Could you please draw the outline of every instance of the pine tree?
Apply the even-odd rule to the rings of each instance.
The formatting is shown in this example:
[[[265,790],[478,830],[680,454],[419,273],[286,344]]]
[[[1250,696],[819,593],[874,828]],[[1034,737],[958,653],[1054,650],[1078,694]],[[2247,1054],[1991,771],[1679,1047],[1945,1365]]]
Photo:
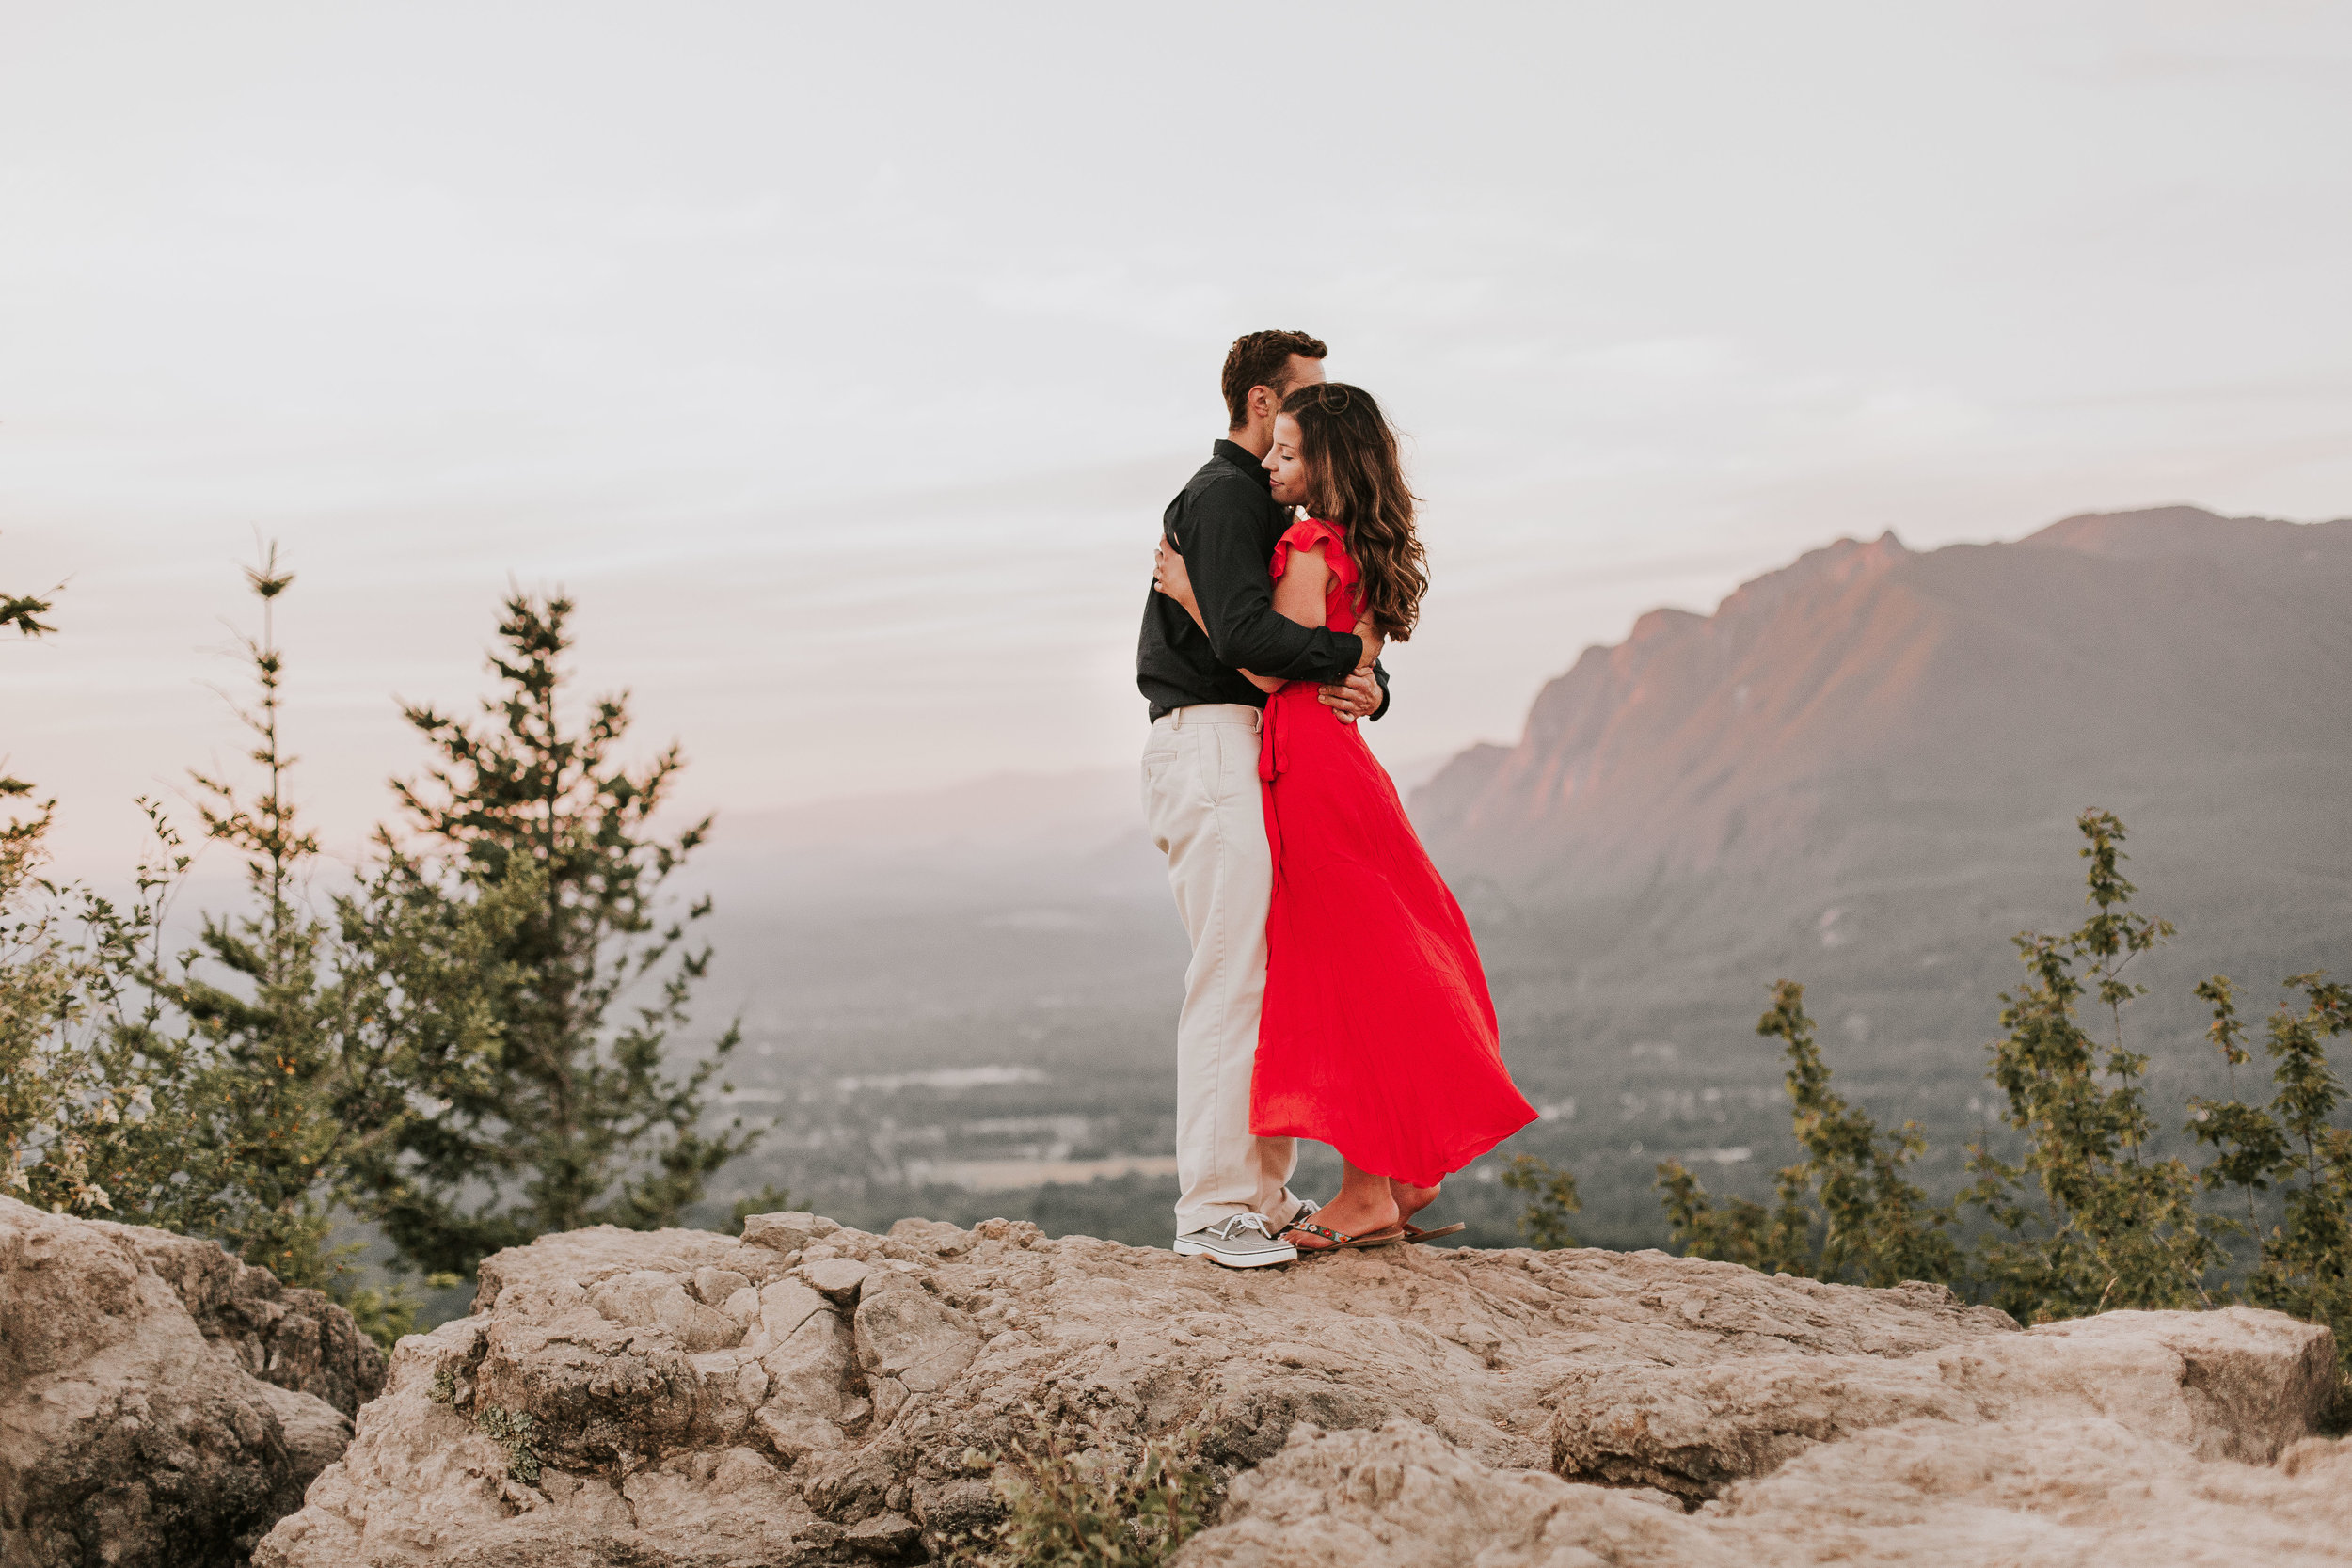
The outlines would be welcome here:
[[[275,606],[294,580],[272,546],[246,580],[262,606],[261,636],[243,641],[258,695],[237,714],[250,734],[259,786],[249,793],[223,776],[195,773],[205,836],[244,859],[250,906],[235,918],[210,914],[173,974],[154,974],[153,990],[185,1027],[176,1041],[153,1019],[139,1042],[151,1059],[182,1065],[168,1095],[187,1124],[174,1169],[138,1193],[140,1218],[215,1238],[246,1262],[267,1267],[287,1282],[327,1290],[387,1344],[412,1323],[416,1303],[403,1291],[363,1286],[350,1261],[359,1243],[331,1242],[339,1212],[365,1219],[371,1208],[359,1181],[430,1114],[433,1086],[480,1068],[498,1037],[489,1001],[497,938],[515,923],[501,900],[421,911],[383,895],[383,878],[335,898],[331,922],[310,912],[306,883],[319,855],[318,838],[303,825],[290,784],[294,763],[282,728],[284,657],[275,640]]]
[[[250,797],[222,776],[196,772],[205,836],[244,858],[251,911],[233,918],[206,914],[198,940],[165,990],[201,1044],[213,1113],[205,1148],[225,1200],[207,1227],[246,1263],[267,1267],[289,1283],[323,1289],[341,1272],[328,1248],[334,1184],[353,1136],[369,1132],[332,1115],[341,1066],[339,1043],[321,1006],[330,928],[298,904],[302,878],[319,852],[317,837],[302,825],[289,784],[294,763],[282,736],[283,657],[273,634],[277,602],[294,578],[279,569],[274,543],[260,564],[245,574],[262,613],[261,636],[243,640],[259,691],[254,705],[237,710],[254,743],[247,758],[262,771],[262,785]]]
[[[614,755],[628,727],[625,694],[591,702],[583,726],[566,719],[567,598],[509,597],[489,663],[501,685],[478,727],[423,705],[404,712],[437,755],[423,780],[396,784],[408,834],[379,833],[384,863],[368,895],[369,908],[401,912],[412,926],[461,922],[469,910],[501,905],[511,917],[483,924],[495,1048],[479,1063],[421,1064],[416,1088],[439,1102],[435,1116],[410,1123],[372,1171],[377,1214],[409,1266],[465,1273],[491,1250],[598,1222],[646,1229],[671,1223],[703,1194],[707,1176],[752,1144],[739,1120],[716,1135],[703,1132],[707,1085],[740,1037],[732,1024],[682,1077],[664,1068],[671,1033],[688,1023],[690,992],[707,969],[709,947],[687,945],[688,928],[711,910],[707,897],[675,919],[660,919],[662,886],[708,834],[707,818],[667,839],[652,827],[684,762],[675,746],[634,771]],[[380,925],[360,910],[353,936],[364,943]]]

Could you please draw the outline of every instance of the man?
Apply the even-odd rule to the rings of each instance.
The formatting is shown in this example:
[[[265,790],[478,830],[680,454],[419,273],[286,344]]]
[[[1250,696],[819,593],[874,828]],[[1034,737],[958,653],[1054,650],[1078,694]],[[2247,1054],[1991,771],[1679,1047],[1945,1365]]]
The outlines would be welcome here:
[[[1278,1233],[1309,1209],[1286,1188],[1296,1160],[1294,1139],[1254,1137],[1249,1131],[1251,1075],[1264,981],[1272,869],[1256,763],[1265,694],[1238,672],[1322,683],[1323,700],[1351,720],[1386,711],[1385,673],[1357,673],[1364,649],[1359,637],[1295,624],[1274,611],[1268,561],[1290,518],[1273,500],[1261,461],[1272,446],[1275,418],[1292,388],[1324,382],[1325,343],[1301,332],[1261,331],[1234,341],[1221,375],[1230,431],[1164,515],[1164,545],[1184,556],[1207,634],[1174,599],[1149,594],[1138,645],[1137,680],[1153,721],[1143,762],[1145,811],[1152,840],[1168,860],[1170,882],[1193,948],[1178,1037],[1178,1252],[1238,1268],[1287,1263],[1298,1255]]]

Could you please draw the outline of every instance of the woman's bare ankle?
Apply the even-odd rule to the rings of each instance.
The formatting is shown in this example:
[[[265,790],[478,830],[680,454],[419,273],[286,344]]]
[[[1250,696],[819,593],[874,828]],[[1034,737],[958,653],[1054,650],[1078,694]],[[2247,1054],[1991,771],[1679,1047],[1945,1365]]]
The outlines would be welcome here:
[[[1402,1215],[1392,1197],[1386,1194],[1369,1195],[1342,1193],[1310,1217],[1313,1223],[1345,1234],[1360,1236],[1390,1228],[1401,1223]]]
[[[1433,1203],[1441,1196],[1442,1184],[1426,1187],[1420,1187],[1391,1178],[1390,1185],[1391,1200],[1396,1204],[1400,1223],[1409,1221],[1414,1215]]]

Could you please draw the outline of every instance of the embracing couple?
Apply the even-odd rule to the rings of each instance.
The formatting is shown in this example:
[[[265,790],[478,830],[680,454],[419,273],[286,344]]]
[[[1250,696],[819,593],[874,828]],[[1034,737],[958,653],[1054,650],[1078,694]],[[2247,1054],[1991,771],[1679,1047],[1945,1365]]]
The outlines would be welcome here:
[[[1535,1117],[1501,1062],[1494,1011],[1470,932],[1356,724],[1389,705],[1381,646],[1410,637],[1428,581],[1394,432],[1365,390],[1326,380],[1326,344],[1302,333],[1267,330],[1238,339],[1223,365],[1229,433],[1167,511],[1138,650],[1138,684],[1152,709],[1142,784],[1151,836],[1163,854],[1193,950],[1179,1025],[1177,1251],[1239,1268],[1286,1263],[1303,1253],[1414,1242],[1462,1230],[1414,1225],[1445,1180]],[[1299,1137],[1332,1145],[1344,1161],[1340,1192],[1320,1206],[1289,1191]]]

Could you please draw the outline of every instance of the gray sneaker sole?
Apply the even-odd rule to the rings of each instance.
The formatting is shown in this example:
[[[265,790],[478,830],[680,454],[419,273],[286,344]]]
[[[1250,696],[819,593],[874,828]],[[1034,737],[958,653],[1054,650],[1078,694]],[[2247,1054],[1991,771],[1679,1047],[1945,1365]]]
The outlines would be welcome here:
[[[1296,1260],[1298,1254],[1295,1248],[1285,1244],[1280,1247],[1232,1252],[1222,1251],[1213,1243],[1201,1243],[1180,1237],[1174,1242],[1173,1248],[1177,1255],[1187,1257],[1205,1257],[1214,1262],[1229,1268],[1248,1268],[1279,1265]]]

